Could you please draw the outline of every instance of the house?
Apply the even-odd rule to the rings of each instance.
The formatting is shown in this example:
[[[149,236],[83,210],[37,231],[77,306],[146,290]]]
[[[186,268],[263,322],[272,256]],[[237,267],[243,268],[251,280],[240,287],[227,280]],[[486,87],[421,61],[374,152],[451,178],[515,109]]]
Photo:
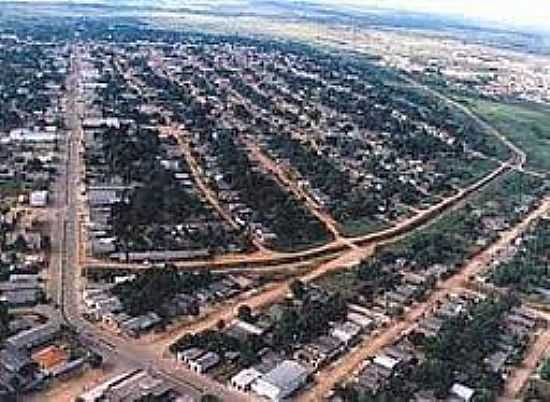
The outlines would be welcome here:
[[[167,316],[171,317],[175,317],[185,315],[196,315],[200,312],[198,300],[192,296],[187,294],[182,293],[175,296],[173,300],[171,300],[164,305],[166,312]]]
[[[230,379],[230,385],[236,389],[242,392],[246,392],[250,391],[252,384],[263,375],[257,370],[253,368],[248,368],[241,371]]]
[[[317,369],[333,360],[341,353],[344,348],[344,343],[340,340],[331,336],[321,336],[311,343],[304,346],[304,348],[296,353],[295,357],[309,366],[314,369]]]
[[[115,313],[111,312],[109,313],[105,313],[101,319],[103,324],[110,329],[114,331],[120,331],[123,323],[131,319],[131,316],[123,312],[119,313]]]
[[[32,371],[32,367],[33,362],[27,354],[23,351],[18,349],[10,348],[5,348],[0,351],[0,365],[10,372],[18,373],[22,373],[28,371]]]
[[[358,325],[349,321],[336,325],[330,332],[330,335],[339,340],[347,347],[351,346],[355,344],[359,341],[359,337],[361,333],[361,327]]]
[[[367,316],[362,314],[350,311],[347,316],[347,320],[359,326],[364,330],[369,330],[375,328],[376,326],[375,320],[370,317]]]
[[[42,190],[44,191],[35,191],[31,192],[30,196],[29,201],[31,207],[46,207],[48,202],[48,191]]]
[[[280,401],[289,396],[305,384],[310,374],[308,370],[297,362],[290,360],[285,360],[264,376],[255,381],[252,385],[252,390],[257,394],[273,401]]]
[[[78,370],[84,367],[87,361],[87,357],[83,357],[78,359],[63,362],[53,367],[49,371],[50,375],[56,378],[59,377],[64,377],[70,374],[70,373],[74,373]]]
[[[10,337],[6,340],[6,345],[18,349],[25,350],[25,349],[29,350],[33,348],[44,344],[56,338],[60,331],[60,325],[48,323],[43,325],[42,325],[17,334]]]
[[[453,397],[457,397],[451,400],[454,400],[464,402],[469,402],[473,399],[475,392],[475,390],[467,386],[457,383],[455,383],[452,387],[450,391],[451,396]]]
[[[377,393],[384,385],[392,375],[392,370],[386,368],[378,364],[372,363],[368,363],[358,376],[357,380],[359,385],[363,388],[367,390],[372,393]]]
[[[122,323],[121,326],[122,331],[129,336],[133,337],[137,337],[144,332],[149,330],[162,321],[159,315],[153,312],[148,313],[130,319]]]
[[[21,391],[30,390],[35,388],[42,384],[44,377],[40,372],[24,350],[18,349],[8,346],[0,351],[0,396],[8,395],[14,391],[17,393]],[[1,401],[5,400],[0,398]]]
[[[190,364],[190,362],[194,361],[199,358],[206,353],[205,352],[204,350],[199,348],[194,347],[192,348],[186,349],[182,351],[177,352],[177,358],[178,360],[183,362],[186,364]]]
[[[178,397],[185,401],[184,396],[175,390],[172,386],[162,379],[153,376],[145,371],[140,370],[136,370],[131,372],[122,374],[87,391],[76,398],[77,402],[123,401],[160,400],[178,400]]]
[[[217,365],[218,365],[221,360],[219,354],[212,352],[207,352],[207,353],[196,359],[189,362],[189,367],[193,370],[200,374],[202,374],[206,372]]]
[[[242,333],[249,336],[253,335],[257,336],[261,336],[265,333],[265,329],[250,323],[237,319],[235,319],[232,323],[236,333]]]
[[[37,289],[17,289],[19,290],[7,291],[2,291],[0,298],[0,302],[6,303],[7,307],[13,308],[29,306],[33,306],[39,303],[42,297],[42,292]]]
[[[492,372],[496,373],[500,373],[504,371],[507,362],[509,357],[511,356],[511,352],[507,351],[499,350],[486,357],[484,360],[484,362]]]
[[[399,364],[400,363],[398,359],[393,358],[385,354],[380,354],[374,357],[373,363],[391,372],[393,372]]]
[[[32,360],[44,371],[49,371],[56,366],[65,363],[69,360],[69,355],[66,351],[61,349],[55,345],[51,345],[39,351],[38,351],[32,355]]]

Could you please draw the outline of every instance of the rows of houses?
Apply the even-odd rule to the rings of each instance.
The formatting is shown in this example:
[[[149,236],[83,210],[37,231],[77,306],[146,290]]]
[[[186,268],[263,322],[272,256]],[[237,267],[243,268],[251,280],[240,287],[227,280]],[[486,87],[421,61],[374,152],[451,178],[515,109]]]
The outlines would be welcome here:
[[[414,369],[426,359],[424,353],[415,346],[410,336],[438,337],[446,322],[468,312],[473,303],[480,300],[478,296],[468,295],[451,295],[448,299],[417,321],[413,328],[392,344],[383,348],[375,355],[364,362],[361,369],[347,382],[347,386],[352,388],[361,395],[376,395],[384,390],[394,376],[400,373],[414,373]],[[506,378],[513,364],[514,357],[529,340],[540,323],[530,312],[521,307],[513,307],[509,312],[505,313],[502,319],[502,331],[494,352],[484,357],[482,363],[489,371],[502,378]],[[471,402],[477,394],[477,390],[467,383],[462,383],[460,373],[456,373],[456,381],[447,392],[447,396],[443,399],[437,397],[432,390],[418,390],[413,397],[416,402],[437,402],[443,400],[449,402]],[[330,399],[334,401],[342,400],[340,395],[336,393]],[[519,345],[517,340],[521,340]]]
[[[75,339],[72,334],[66,333],[58,323],[52,321],[42,324],[38,322],[26,323],[17,322],[20,328],[12,335],[6,339],[0,351],[0,399],[8,401],[18,395],[39,390],[49,381],[61,381],[86,369],[90,362],[91,353]]]
[[[262,221],[258,219],[258,212],[253,210],[249,205],[242,201],[238,191],[231,187],[223,170],[219,165],[218,156],[213,148],[211,141],[216,141],[217,134],[213,133],[210,141],[204,141],[204,138],[195,137],[191,143],[193,151],[196,152],[200,160],[206,179],[216,189],[218,198],[222,206],[231,216],[234,222],[240,226],[245,231],[265,245],[272,245],[277,239],[277,234],[270,228],[270,224],[267,220]],[[256,165],[252,168],[263,174],[259,166]]]
[[[179,348],[175,352],[176,359],[198,373],[211,376],[244,393],[251,393],[275,401],[283,400],[296,393],[308,383],[314,373],[340,358],[356,346],[363,338],[388,321],[388,317],[357,305],[348,304],[348,313],[343,320],[327,323],[326,331],[307,342],[297,342],[291,346],[291,352],[283,352],[274,345],[273,330],[281,315],[281,305],[275,304],[265,311],[257,314],[254,319],[236,318],[220,330],[224,340],[232,339],[246,342],[255,339],[261,339],[264,346],[256,352],[257,362],[250,366],[243,365],[241,360],[243,351],[238,349],[227,351],[221,354],[215,350],[202,346],[192,346]],[[307,289],[308,297],[313,298],[322,303],[328,302],[328,294],[320,288],[312,287]],[[217,375],[221,373],[230,372],[232,376],[226,377]],[[207,335],[195,334],[198,339]],[[300,304],[299,300],[293,302]]]
[[[243,277],[227,276],[214,281],[204,288],[198,288],[190,292],[184,292],[177,294],[158,308],[162,313],[162,317],[157,311],[150,311],[138,316],[132,316],[125,309],[119,297],[113,293],[113,288],[122,281],[133,281],[133,276],[116,277],[114,283],[90,283],[83,293],[83,300],[86,311],[86,315],[90,320],[100,323],[110,330],[134,338],[138,337],[156,328],[161,324],[171,320],[197,316],[209,310],[213,305],[235,297],[242,292],[251,289],[253,282]]]
[[[161,95],[154,92],[141,93],[139,100],[129,87],[124,89],[123,100],[113,106],[112,116],[101,112],[97,105],[101,100],[98,86],[89,84],[103,83],[110,78],[106,76],[115,74],[114,66],[99,60],[89,59],[85,69],[90,73],[84,74],[82,84],[89,107],[83,122],[86,169],[86,187],[84,191],[89,209],[88,233],[90,248],[88,252],[96,258],[107,258],[124,262],[158,263],[179,260],[206,258],[212,254],[214,247],[236,252],[241,250],[243,246],[238,234],[213,211],[197,190],[181,150],[171,138],[160,134],[158,130],[160,124],[155,106],[156,98]],[[136,189],[143,186],[142,178],[134,176],[131,181],[112,170],[104,155],[106,135],[114,131],[118,135],[133,137],[138,141],[137,132],[144,124],[143,120],[147,121],[146,128],[157,131],[160,144],[159,154],[155,156],[160,168],[169,173],[177,186],[197,198],[204,208],[204,212],[193,214],[190,218],[179,217],[172,223],[162,225],[162,231],[166,236],[149,236],[142,239],[144,244],[129,250],[125,248],[115,229],[113,211],[113,207],[120,203],[128,203]],[[134,107],[140,111],[138,116],[127,111]],[[103,76],[97,71],[100,64]],[[121,85],[120,81],[112,84]],[[216,243],[215,237],[221,239]]]

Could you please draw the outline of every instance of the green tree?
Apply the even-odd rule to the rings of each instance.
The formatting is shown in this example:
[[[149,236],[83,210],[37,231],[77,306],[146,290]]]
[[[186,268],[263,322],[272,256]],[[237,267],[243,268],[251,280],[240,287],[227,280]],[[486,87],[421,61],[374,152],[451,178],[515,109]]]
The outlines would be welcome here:
[[[289,287],[294,297],[298,299],[302,299],[305,295],[306,293],[306,289],[305,284],[301,281],[297,279],[295,280],[294,280],[290,283]]]
[[[550,358],[546,358],[543,362],[540,369],[540,376],[543,380],[548,381],[550,381]]]
[[[253,321],[253,317],[252,310],[248,305],[240,305],[238,309],[238,318],[243,321],[247,322],[251,322]]]

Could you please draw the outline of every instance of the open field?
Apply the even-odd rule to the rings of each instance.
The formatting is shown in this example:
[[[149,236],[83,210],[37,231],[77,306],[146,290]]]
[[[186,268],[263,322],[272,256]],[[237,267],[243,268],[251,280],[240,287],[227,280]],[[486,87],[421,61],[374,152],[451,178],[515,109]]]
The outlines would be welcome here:
[[[550,108],[541,105],[514,103],[515,104],[476,99],[471,99],[461,98],[460,100],[481,117],[497,128],[513,142],[527,153],[527,167],[539,171],[550,171]]]

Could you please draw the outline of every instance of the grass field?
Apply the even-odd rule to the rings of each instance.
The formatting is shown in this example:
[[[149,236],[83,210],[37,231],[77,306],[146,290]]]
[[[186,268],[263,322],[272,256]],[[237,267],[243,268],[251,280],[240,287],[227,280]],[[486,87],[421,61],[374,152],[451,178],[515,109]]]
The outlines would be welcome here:
[[[527,153],[528,160],[527,166],[533,170],[550,172],[550,108],[539,105],[525,103],[521,104],[502,103],[477,99],[468,99],[460,98],[461,102],[465,103],[473,111],[504,134],[513,142]]]

